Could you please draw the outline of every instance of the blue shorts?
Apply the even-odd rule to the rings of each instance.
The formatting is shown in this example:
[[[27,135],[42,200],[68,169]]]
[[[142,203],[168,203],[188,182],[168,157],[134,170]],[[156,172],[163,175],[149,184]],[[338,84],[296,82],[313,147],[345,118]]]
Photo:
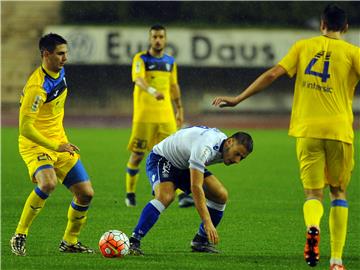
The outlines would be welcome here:
[[[83,165],[79,159],[77,162],[71,169],[66,176],[62,184],[63,184],[68,188],[70,188],[72,185],[77,184],[81,182],[89,181],[89,177]]]
[[[161,156],[156,154],[152,150],[147,158],[146,163],[146,173],[149,181],[152,187],[153,193],[154,195],[154,188],[158,183],[163,182],[172,182],[175,186],[176,189],[180,189],[187,194],[191,194],[190,181],[191,183],[190,176],[190,169],[179,169],[174,166],[165,158]],[[205,168],[204,174],[204,178],[209,176],[213,174]]]

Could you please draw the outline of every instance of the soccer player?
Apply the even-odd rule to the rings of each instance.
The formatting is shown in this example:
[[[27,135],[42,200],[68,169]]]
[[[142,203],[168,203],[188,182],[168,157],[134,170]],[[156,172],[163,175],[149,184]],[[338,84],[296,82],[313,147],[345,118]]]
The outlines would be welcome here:
[[[219,238],[216,228],[222,218],[228,196],[227,191],[220,181],[205,167],[209,165],[222,162],[226,165],[237,164],[251,153],[253,149],[253,142],[251,136],[243,132],[237,132],[229,138],[218,129],[201,126],[197,126],[182,129],[165,139],[155,146],[147,157],[146,170],[155,198],[144,207],[137,225],[130,238],[130,255],[143,255],[140,245],[141,240],[154,225],[162,212],[174,201],[175,189],[179,188],[187,194],[192,192],[196,208],[202,221],[198,231],[191,243],[192,251],[199,252],[218,253],[214,245],[218,243]]]
[[[150,28],[149,37],[150,47],[148,51],[143,51],[136,54],[133,60],[132,67],[132,79],[135,84],[133,96],[133,118],[132,133],[129,141],[128,148],[131,153],[127,166],[126,175],[126,195],[125,202],[127,206],[132,207],[136,205],[136,186],[139,175],[139,166],[144,157],[145,152],[151,150],[154,145],[176,131],[177,127],[181,127],[183,123],[183,108],[181,100],[181,95],[177,77],[177,67],[174,57],[165,54],[164,51],[166,44],[166,29],[161,25],[155,25]],[[179,194],[179,207],[187,207],[193,205],[193,201],[191,197],[183,193]],[[176,112],[175,116],[172,101],[175,104]]]
[[[324,188],[328,186],[330,190],[331,206],[329,218],[331,250],[330,270],[343,270],[342,254],[346,236],[348,217],[348,204],[346,198],[346,189],[349,183],[354,164],[353,153],[353,143],[354,133],[352,127],[353,118],[352,105],[355,87],[360,77],[360,48],[342,40],[342,34],[348,30],[347,17],[344,11],[336,5],[330,4],[322,12],[320,28],[322,35],[296,42],[285,57],[276,65],[261,75],[244,91],[235,97],[216,97],[213,101],[213,105],[222,107],[229,106],[234,106],[256,93],[263,90],[279,77],[286,74],[291,77],[296,74],[295,90],[292,111],[289,134],[296,138],[296,148],[300,169],[300,176],[304,189],[306,199],[303,208],[304,219],[307,229],[306,242],[304,252],[305,261],[311,266],[315,266],[319,261],[320,222],[323,212],[323,196]]]
[[[92,249],[81,244],[78,240],[79,233],[85,223],[89,206],[94,193],[91,183],[77,153],[80,149],[75,145],[69,142],[63,127],[64,105],[68,91],[65,76],[64,66],[67,60],[68,51],[67,42],[64,38],[54,33],[50,33],[40,38],[39,45],[42,61],[41,65],[32,74],[24,87],[20,102],[19,125],[19,147],[20,153],[28,168],[30,178],[36,186],[27,199],[14,235],[10,241],[11,249],[14,254],[22,256],[26,255],[26,241],[31,224],[44,206],[47,199],[56,187],[59,180],[74,196],[68,210],[68,221],[66,229],[59,247],[59,252],[82,253],[94,253]]]

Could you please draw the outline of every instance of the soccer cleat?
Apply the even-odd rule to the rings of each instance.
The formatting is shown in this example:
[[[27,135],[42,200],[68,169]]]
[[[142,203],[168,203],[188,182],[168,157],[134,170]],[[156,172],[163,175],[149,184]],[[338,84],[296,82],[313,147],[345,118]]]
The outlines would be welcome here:
[[[330,270],[346,270],[344,266],[343,265],[335,264],[331,264],[330,266]]]
[[[128,193],[126,194],[125,203],[127,207],[135,207],[136,205],[136,197],[135,193]]]
[[[26,235],[22,234],[16,234],[11,238],[10,243],[11,249],[13,253],[19,256],[25,256],[26,254],[26,246],[25,248],[26,242]]]
[[[304,256],[305,260],[309,266],[313,267],[317,265],[318,262],[320,257],[319,246],[320,238],[320,234],[319,230],[315,227],[310,227],[307,232],[307,237],[305,246],[304,251]]]
[[[219,253],[219,252],[215,247],[214,245],[209,242],[207,238],[201,237],[200,235],[196,234],[194,238],[191,242],[191,248],[193,252],[197,252],[214,253]]]
[[[130,237],[129,241],[130,241],[129,255],[138,256],[143,256],[144,254],[142,250],[140,248],[140,241],[137,239],[133,237]]]
[[[62,240],[59,246],[59,250],[60,252],[69,253],[95,253],[95,250],[94,250],[80,243],[82,242],[77,242],[77,243],[73,245],[69,245],[63,240]]]
[[[194,206],[194,201],[192,197],[191,196],[184,193],[180,193],[182,194],[179,194],[178,198],[179,200],[178,204],[180,208],[184,208]]]

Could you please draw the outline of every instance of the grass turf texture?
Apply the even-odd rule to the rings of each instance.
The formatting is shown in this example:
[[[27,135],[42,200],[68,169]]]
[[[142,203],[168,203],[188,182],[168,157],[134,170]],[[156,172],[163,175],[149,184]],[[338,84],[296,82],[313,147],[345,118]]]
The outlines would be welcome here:
[[[194,208],[186,209],[177,208],[177,200],[161,216],[157,223],[141,243],[145,257],[134,257],[128,256],[123,259],[104,259],[99,252],[95,255],[81,254],[63,254],[58,251],[58,246],[66,225],[67,209],[72,198],[69,192],[60,184],[47,201],[46,205],[31,227],[27,242],[27,257],[18,257],[12,254],[9,247],[9,240],[15,229],[26,198],[34,186],[28,179],[27,170],[18,152],[17,128],[2,128],[2,172],[1,259],[2,269],[137,269],[167,269],[280,269],[293,270],[310,269],[303,260],[303,249],[305,238],[305,231],[302,212],[303,193],[298,174],[298,167],[295,154],[295,140],[287,136],[287,130],[249,130],[254,139],[254,153],[238,165],[227,167],[221,164],[208,167],[222,181],[229,191],[229,199],[223,220],[218,228],[221,254],[198,254],[190,252],[190,241],[197,230],[200,222],[198,214]],[[138,204],[137,208],[127,208],[124,204],[125,185],[124,181],[125,167],[129,155],[126,148],[131,129],[107,129],[71,128],[66,130],[70,141],[81,148],[82,160],[94,186],[95,196],[89,211],[88,221],[80,236],[82,242],[95,248],[101,235],[109,229],[120,229],[130,236],[144,205],[152,198],[150,187],[145,175],[143,161],[137,192]],[[350,208],[347,241],[343,258],[348,270],[360,269],[360,199],[359,146],[357,143],[356,166],[349,188],[348,199]],[[328,269],[329,249],[328,215],[329,209],[329,198],[325,195],[325,211],[322,221],[321,260],[317,269]],[[229,136],[235,130],[224,130]]]

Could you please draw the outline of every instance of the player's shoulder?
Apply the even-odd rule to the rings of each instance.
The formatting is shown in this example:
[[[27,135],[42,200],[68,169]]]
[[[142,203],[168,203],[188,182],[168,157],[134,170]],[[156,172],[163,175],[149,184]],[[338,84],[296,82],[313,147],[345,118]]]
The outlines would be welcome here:
[[[164,53],[163,57],[164,61],[169,63],[172,64],[176,61],[175,60],[174,56]]]
[[[143,59],[147,57],[148,57],[148,52],[146,51],[141,51],[137,53],[136,53],[133,58],[135,60],[140,58]]]
[[[42,68],[40,67],[36,68],[31,74],[28,79],[25,87],[27,88],[42,87],[43,84],[45,80],[46,75]]]

